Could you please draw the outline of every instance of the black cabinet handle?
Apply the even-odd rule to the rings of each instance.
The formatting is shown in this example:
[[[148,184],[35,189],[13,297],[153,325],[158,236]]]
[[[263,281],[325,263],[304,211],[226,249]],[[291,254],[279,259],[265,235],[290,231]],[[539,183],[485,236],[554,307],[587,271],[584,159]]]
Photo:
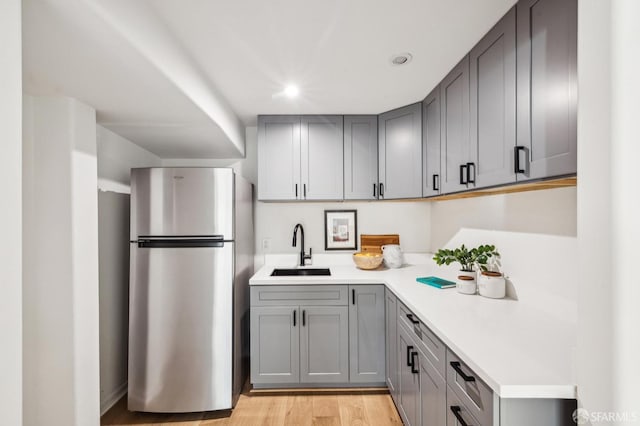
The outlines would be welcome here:
[[[407,346],[407,366],[410,366],[411,368],[412,364],[411,351],[413,350],[413,346]]]
[[[355,289],[352,289],[352,303],[353,305],[357,304],[355,302]]]
[[[373,196],[375,199],[376,195],[376,186],[377,186],[374,182],[373,185]]]
[[[450,364],[457,373],[462,377],[465,382],[473,382],[475,381],[475,377],[465,374],[463,370],[461,369],[460,362],[454,361],[450,362]]]
[[[419,354],[416,352],[411,352],[411,372],[415,374],[419,373],[419,369],[416,366],[415,357]]]
[[[460,413],[461,409],[459,406],[450,406],[450,409],[458,421],[461,426],[470,426],[462,417]]]
[[[305,326],[306,324],[306,312],[304,309],[302,312],[302,326]]]
[[[439,191],[439,176],[438,174],[434,174],[432,177],[432,187],[434,191]]]
[[[380,197],[384,197],[384,185],[385,184],[381,183],[379,185],[379,193]]]
[[[406,316],[410,321],[413,324],[419,324],[420,322],[420,321],[414,318],[413,314],[406,314]]]
[[[303,184],[303,195],[306,200],[306,184]]]
[[[467,170],[466,172],[467,165],[460,165],[460,185],[466,185],[469,183],[466,181],[467,175]]]
[[[297,199],[298,195],[298,185],[296,182],[295,187],[295,196]]]
[[[470,162],[468,163],[467,164],[467,183],[470,183],[475,184],[476,173],[476,169],[475,164],[476,163]],[[472,175],[471,171],[473,167],[473,173]]]
[[[297,310],[294,310],[293,313],[293,325],[295,328],[296,324],[296,314]]]
[[[520,152],[523,151],[526,153],[526,147],[522,146],[515,146],[514,149],[514,156],[515,172],[516,174],[521,173],[526,173],[526,170],[521,168],[520,165]]]

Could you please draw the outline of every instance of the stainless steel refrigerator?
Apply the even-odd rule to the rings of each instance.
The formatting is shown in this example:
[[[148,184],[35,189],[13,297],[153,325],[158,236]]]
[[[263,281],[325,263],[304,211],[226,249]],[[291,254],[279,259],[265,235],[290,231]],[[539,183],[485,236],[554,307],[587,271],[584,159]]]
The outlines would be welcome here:
[[[248,360],[248,316],[249,296],[248,281],[253,272],[253,243],[252,186],[228,168],[146,168],[131,170],[131,227],[128,394],[128,408],[132,411],[155,412],[190,412],[229,409],[235,404],[246,376]]]

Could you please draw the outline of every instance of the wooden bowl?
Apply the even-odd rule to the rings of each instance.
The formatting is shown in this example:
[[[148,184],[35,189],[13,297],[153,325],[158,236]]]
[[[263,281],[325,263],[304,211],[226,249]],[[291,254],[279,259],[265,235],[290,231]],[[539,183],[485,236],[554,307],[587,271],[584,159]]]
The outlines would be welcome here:
[[[381,253],[359,252],[353,254],[353,260],[357,267],[364,270],[370,270],[378,268],[382,263],[383,259],[383,255]]]

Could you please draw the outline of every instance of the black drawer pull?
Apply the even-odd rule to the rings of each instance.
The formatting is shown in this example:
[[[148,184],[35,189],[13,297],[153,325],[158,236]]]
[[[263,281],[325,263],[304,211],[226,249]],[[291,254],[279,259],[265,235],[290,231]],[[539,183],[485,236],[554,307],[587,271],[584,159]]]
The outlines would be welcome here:
[[[375,199],[376,195],[376,186],[377,186],[374,182],[373,185],[373,196]]]
[[[412,366],[412,362],[411,351],[413,350],[413,346],[407,346],[407,366],[413,367]]]
[[[305,200],[306,198],[306,184],[303,184],[303,193]]]
[[[470,376],[464,373],[460,366],[460,362],[454,361],[450,362],[450,364],[457,373],[462,377],[464,381],[469,382],[474,382],[476,377]]]
[[[294,310],[293,313],[293,325],[295,328],[296,324],[296,314],[297,310]]]
[[[476,170],[475,163],[471,162],[470,162],[468,163],[467,164],[467,183],[471,183],[474,184],[477,182],[475,181],[476,175]],[[473,173],[471,172],[472,168],[473,166]]]
[[[352,289],[352,304],[354,305],[356,304],[355,289]]]
[[[415,374],[419,373],[419,369],[416,366],[415,357],[419,354],[416,352],[411,352],[411,372]]]
[[[413,314],[406,314],[406,316],[410,321],[411,323],[415,324],[419,324],[420,322],[420,321],[414,318]]]
[[[384,197],[384,185],[385,184],[381,183],[379,185],[379,195],[380,197]]]
[[[460,185],[467,185],[468,183],[466,179],[468,175],[467,169],[467,165],[460,165]]]
[[[462,417],[460,413],[461,409],[459,406],[450,406],[450,409],[458,421],[461,426],[471,426],[470,424],[466,423],[466,422]]]
[[[304,309],[302,312],[302,325],[305,326],[306,324],[306,312]]]
[[[526,169],[522,169],[520,165],[520,152],[523,151],[526,153],[526,147],[522,146],[515,146],[514,149],[514,156],[515,172],[516,174],[521,173],[526,173]]]
[[[435,191],[439,191],[439,176],[438,174],[434,174],[432,178],[432,189]]]

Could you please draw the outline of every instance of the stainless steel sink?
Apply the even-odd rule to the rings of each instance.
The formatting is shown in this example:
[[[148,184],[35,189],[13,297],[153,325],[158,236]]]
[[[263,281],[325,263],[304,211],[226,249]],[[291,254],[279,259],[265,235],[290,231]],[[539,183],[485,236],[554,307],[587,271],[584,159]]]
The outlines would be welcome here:
[[[303,268],[297,269],[274,269],[270,276],[331,276],[330,269],[326,268]]]

